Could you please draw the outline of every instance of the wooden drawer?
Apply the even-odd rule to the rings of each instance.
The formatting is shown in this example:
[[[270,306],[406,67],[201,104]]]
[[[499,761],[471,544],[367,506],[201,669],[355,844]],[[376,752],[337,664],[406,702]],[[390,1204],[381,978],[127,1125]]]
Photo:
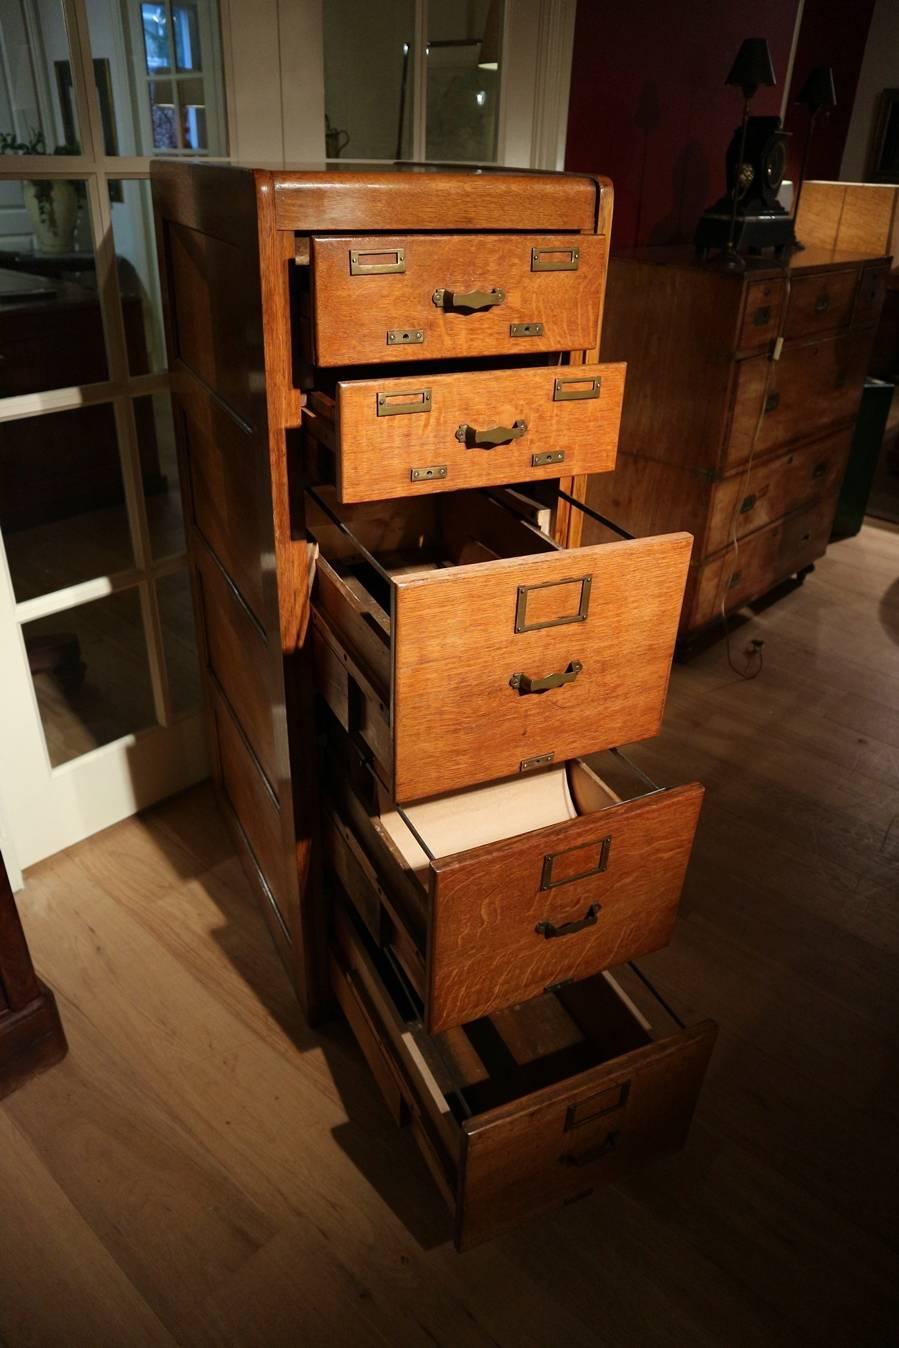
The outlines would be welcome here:
[[[712,486],[709,504],[709,521],[704,553],[709,556],[729,545],[735,534],[738,540],[823,496],[832,496],[842,483],[853,432],[847,429],[773,459],[754,463],[748,473],[744,470]]]
[[[785,281],[778,279],[767,279],[748,283],[745,292],[744,305],[737,342],[737,350],[750,351],[769,347],[779,334],[780,330],[785,289]]]
[[[779,583],[807,567],[826,551],[836,507],[836,494],[832,495],[753,534],[741,542],[736,557],[732,548],[727,549],[715,559],[697,568],[694,583],[690,627],[700,626],[720,617],[722,596],[726,599],[726,610],[730,611],[766,593]]]
[[[795,277],[791,285],[784,335],[786,340],[814,335],[819,333],[837,331],[848,326],[851,320],[859,276],[858,269],[826,272]]]
[[[543,366],[538,368],[464,372],[409,378],[384,378],[337,382],[335,399],[313,392],[304,411],[304,428],[336,453],[338,500],[351,503],[608,471],[615,465],[625,371],[624,365],[594,364],[578,367]]]
[[[495,497],[476,492],[429,496],[420,500],[340,507],[332,491],[307,492],[306,524],[319,549],[313,607],[318,685],[345,728],[359,731],[370,745],[387,791],[402,803],[655,735],[660,725],[692,540],[688,534],[673,534],[564,550]]]
[[[579,234],[531,235],[470,233],[457,235],[335,236],[311,238],[313,362],[325,366],[534,352],[595,348],[608,244],[605,236]]]
[[[595,768],[579,760],[524,778],[515,778],[404,808],[392,804],[343,736],[344,747],[333,745],[328,809],[329,855],[342,883],[377,943],[393,949],[422,1003],[424,1027],[432,1033],[469,1021],[661,948],[671,937],[704,791],[698,783],[666,790],[651,787],[617,751],[599,755]]]
[[[854,419],[860,401],[871,342],[870,334],[852,332],[841,336],[808,343],[786,344],[779,361],[773,362],[766,356],[752,357],[736,363],[732,411],[722,459],[722,471],[727,472],[745,462],[753,454],[759,457],[797,440],[806,439]]]
[[[332,971],[339,1001],[353,1006],[353,1023],[366,1025],[360,1043],[396,1117],[396,1086],[403,1099],[413,1133],[455,1219],[455,1243],[460,1250],[475,1246],[531,1215],[587,1194],[658,1153],[677,1150],[684,1142],[717,1032],[711,1020],[685,1029],[630,968],[599,976],[436,1036],[425,1034],[416,1015],[414,994],[393,967],[369,942],[350,911],[339,901],[336,905]]]
[[[853,323],[859,326],[877,323],[886,294],[890,275],[888,263],[864,268],[856,296]]]

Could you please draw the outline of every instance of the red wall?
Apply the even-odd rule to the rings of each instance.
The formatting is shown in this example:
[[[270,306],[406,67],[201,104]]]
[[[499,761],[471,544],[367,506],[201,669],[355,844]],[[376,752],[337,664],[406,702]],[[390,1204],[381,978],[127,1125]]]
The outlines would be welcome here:
[[[789,172],[794,178],[798,174],[808,126],[808,112],[794,102],[810,70],[817,65],[831,66],[833,72],[837,104],[833,112],[818,117],[810,149],[807,171],[808,178],[838,179],[866,42],[874,7],[874,0],[806,0],[797,44],[789,102],[785,118],[785,128],[793,132],[790,148]]]
[[[691,240],[700,212],[724,192],[724,153],[742,110],[741,92],[722,83],[744,37],[764,36],[768,40],[776,76],[783,82],[798,0],[693,0],[689,5],[672,0],[626,0],[611,4],[578,0],[569,115],[566,168],[611,176],[615,189],[613,249]],[[783,86],[759,91],[752,108],[757,113],[779,113]],[[847,14],[857,10],[857,4],[845,5]]]

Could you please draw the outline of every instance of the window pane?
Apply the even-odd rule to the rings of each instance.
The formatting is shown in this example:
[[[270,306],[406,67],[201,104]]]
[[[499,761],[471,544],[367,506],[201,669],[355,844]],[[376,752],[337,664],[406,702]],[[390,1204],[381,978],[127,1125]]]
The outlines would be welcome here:
[[[473,0],[463,7],[452,0],[430,0],[428,8],[429,33],[427,63],[426,153],[428,159],[461,161],[490,162],[496,159],[503,0]]]
[[[167,74],[171,72],[172,63],[170,53],[167,10],[164,4],[145,4],[141,5],[142,24],[146,71],[150,75]]]
[[[177,715],[196,709],[200,704],[200,682],[193,613],[188,572],[185,570],[157,581],[157,591],[169,683],[169,688],[172,711]]]
[[[165,370],[166,362],[150,183],[145,180],[115,180],[109,184],[113,234],[130,372],[134,375]]]
[[[108,377],[104,332],[97,287],[96,267],[83,181],[65,179],[7,180],[0,182],[0,354],[0,397],[102,381]]]
[[[191,3],[174,4],[173,11],[175,38],[176,65],[178,71],[193,71],[202,69],[202,64],[197,6]]]
[[[127,569],[134,565],[112,405],[107,404],[0,423],[0,524],[17,602],[51,592],[81,581]]]
[[[70,52],[61,0],[44,0],[38,5],[26,4],[24,0],[5,0],[0,13],[0,154],[69,154],[80,152],[79,130],[72,84]]]
[[[323,7],[323,26],[327,155],[331,158],[410,158],[412,150],[414,0],[384,0],[378,5],[362,5],[356,0],[329,0]]]
[[[23,625],[25,644],[51,763],[56,767],[96,747],[156,723],[145,636],[138,591],[133,588]]]
[[[150,539],[154,560],[184,551],[185,544],[181,500],[171,401],[167,393],[135,399],[135,415],[140,452]]]
[[[209,153],[220,157],[227,154],[223,72],[217,0],[175,0],[171,5],[133,0],[89,0],[88,19],[108,154],[136,155]]]

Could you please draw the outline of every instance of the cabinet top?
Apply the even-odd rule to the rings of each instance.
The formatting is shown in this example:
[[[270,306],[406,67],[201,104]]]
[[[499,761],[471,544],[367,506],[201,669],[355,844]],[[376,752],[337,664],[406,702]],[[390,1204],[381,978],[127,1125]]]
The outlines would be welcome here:
[[[744,279],[765,278],[852,267],[862,264],[889,260],[886,255],[870,252],[857,252],[816,247],[809,247],[779,261],[770,256],[745,258],[745,267],[741,269],[725,269],[717,259],[700,260],[690,245],[673,245],[671,246],[636,248],[616,253],[613,260],[616,264],[635,263],[650,266],[664,266],[700,273],[719,275],[740,282]]]
[[[153,182],[190,195],[241,193],[253,181],[257,195],[272,193],[275,229],[306,231],[325,230],[563,230],[607,233],[611,221],[612,187],[609,180],[598,176],[499,167],[405,163],[374,165],[349,161],[296,165],[253,163],[215,164],[208,161],[156,160],[150,165]]]

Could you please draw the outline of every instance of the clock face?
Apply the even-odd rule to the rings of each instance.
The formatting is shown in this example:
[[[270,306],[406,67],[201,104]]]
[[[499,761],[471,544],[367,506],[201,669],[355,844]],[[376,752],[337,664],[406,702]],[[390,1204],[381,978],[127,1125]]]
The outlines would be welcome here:
[[[776,194],[782,184],[786,167],[786,154],[784,142],[779,139],[774,139],[766,149],[763,157],[765,182],[770,191]]]

